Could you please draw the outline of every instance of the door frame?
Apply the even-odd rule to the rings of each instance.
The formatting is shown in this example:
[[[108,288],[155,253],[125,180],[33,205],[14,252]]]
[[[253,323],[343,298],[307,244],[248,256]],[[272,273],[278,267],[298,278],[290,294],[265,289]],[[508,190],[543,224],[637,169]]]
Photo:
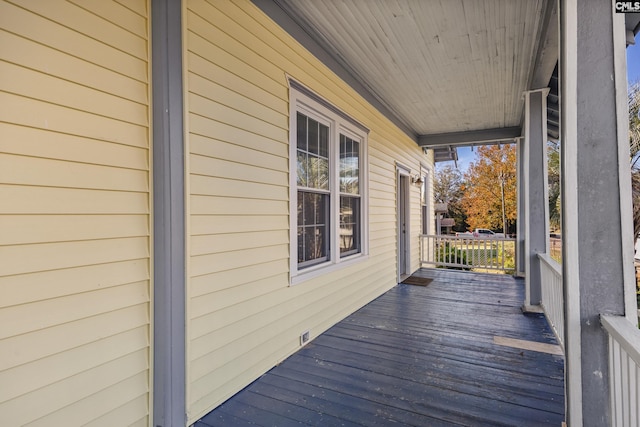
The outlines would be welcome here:
[[[410,253],[411,244],[410,233],[410,208],[409,198],[410,176],[410,169],[397,163],[396,166],[396,209],[397,225],[396,223],[397,239],[396,245],[397,251],[397,282],[400,283],[406,275],[411,274],[410,268],[411,264]]]

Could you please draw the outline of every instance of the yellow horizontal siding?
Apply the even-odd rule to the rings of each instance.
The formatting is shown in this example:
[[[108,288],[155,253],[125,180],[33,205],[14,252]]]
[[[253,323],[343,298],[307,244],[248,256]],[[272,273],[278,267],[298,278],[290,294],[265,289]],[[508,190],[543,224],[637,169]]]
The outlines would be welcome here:
[[[237,270],[221,270],[201,276],[192,276],[189,283],[190,296],[194,298],[198,296],[226,290],[241,286],[257,289],[262,286],[261,281],[272,276],[285,276],[288,269],[289,259],[281,259],[263,263],[250,265],[243,268],[242,275],[237,274]],[[279,286],[282,287],[282,281]]]
[[[0,246],[5,245],[61,242],[82,240],[107,239],[148,236],[148,217],[143,215],[9,215],[5,215],[0,218]]]
[[[147,82],[147,64],[146,57],[136,57],[127,52],[127,39],[121,38],[113,42],[111,47],[106,43],[112,39],[110,35],[106,35],[104,40],[88,36],[82,32],[91,32],[84,23],[73,22],[66,25],[56,22],[56,15],[48,19],[47,15],[41,16],[34,12],[23,8],[28,7],[37,9],[41,7],[55,9],[61,2],[42,2],[38,1],[28,2],[16,2],[12,4],[5,0],[0,5],[0,28],[19,36],[72,55],[76,57],[130,77],[141,82]],[[117,31],[116,26],[112,26],[112,31]]]
[[[138,391],[146,389],[148,380],[145,370],[139,373],[115,384],[111,387],[101,391],[81,401],[68,406],[43,419],[33,422],[32,427],[49,427],[53,425],[111,426],[119,425],[128,426],[135,423],[140,413],[148,412],[148,398],[145,393],[140,395]],[[114,402],[124,401],[128,402],[119,407],[114,407]],[[101,415],[96,420],[96,413]]]
[[[105,68],[92,62],[88,62],[70,53],[63,52],[58,49],[41,44],[36,41],[24,38],[18,35],[7,32],[0,29],[0,55],[5,61],[62,79],[75,82],[83,86],[114,95],[140,103],[145,103],[148,97],[145,91],[146,82],[133,79],[116,71]],[[99,2],[107,4],[109,2]]]
[[[193,422],[298,348],[300,332],[309,329],[314,336],[396,284],[396,162],[406,165],[416,174],[421,162],[428,162],[419,147],[248,1],[228,2],[188,0],[185,32],[188,123],[188,230],[188,368],[187,401],[189,422]],[[367,260],[291,287],[288,282],[290,245],[289,238],[289,98],[286,75],[292,76],[369,128],[369,232],[370,254]],[[419,230],[419,190],[411,187],[411,230]],[[417,234],[412,239],[412,252],[417,253]]]
[[[269,200],[261,199],[258,201],[251,199],[242,199],[227,197],[220,197],[200,195],[191,195],[190,202],[192,213],[203,215],[243,215],[255,208],[256,203],[259,203],[261,212],[268,215],[276,215],[288,208],[288,200]]]
[[[4,370],[42,359],[51,354],[57,354],[67,350],[75,348],[95,340],[95,330],[99,328],[104,336],[111,336],[125,332],[132,328],[137,328],[147,325],[149,321],[149,317],[147,304],[143,303],[88,317],[84,317],[48,328],[36,330],[32,332],[18,335],[0,341],[0,350],[4,355],[0,369]],[[20,352],[13,351],[19,348]]]
[[[0,91],[6,91],[23,97],[39,99],[53,104],[65,106],[82,111],[118,119],[122,121],[144,126],[147,124],[148,118],[147,106],[143,104],[138,104],[124,98],[79,85],[74,82],[65,81],[53,76],[44,73],[26,69],[22,66],[14,65],[0,60],[0,75],[4,76],[0,83]]]
[[[222,197],[234,197],[261,200],[265,199],[270,200],[288,200],[288,188],[283,185],[276,185],[252,182],[249,176],[244,180],[234,180],[202,175],[192,175],[190,178],[191,194],[198,195],[206,195]]]
[[[282,140],[275,140],[228,124],[205,117],[192,114],[189,117],[189,129],[192,135],[200,135],[202,136],[215,135],[217,140],[227,141],[238,144],[259,152],[264,152],[286,158],[288,158],[288,146]],[[216,140],[211,142],[215,144]]]
[[[282,185],[282,181],[286,181],[288,174],[280,170],[267,169],[263,167],[244,164],[234,161],[229,161],[197,155],[190,156],[190,170],[193,175],[197,175],[210,176],[211,171],[215,171],[215,176],[231,180],[242,181],[260,182],[265,184],[278,185]],[[250,157],[243,162],[251,162]]]
[[[146,34],[138,36],[126,30],[116,23],[103,18],[100,14],[100,10],[87,10],[65,0],[49,0],[45,2],[27,2],[17,1],[16,3],[21,7],[68,28],[71,27],[75,31],[91,39],[99,40],[106,45],[119,49],[143,61],[147,61],[147,45]],[[141,21],[138,28],[141,32],[145,29],[145,23]],[[90,8],[89,3],[85,7]]]
[[[87,427],[108,427],[120,424],[129,426],[130,427],[146,427],[149,425],[149,421],[147,417],[139,418],[140,414],[149,411],[148,405],[148,399],[146,395],[142,395],[135,398],[129,399],[127,403],[107,413],[103,416],[86,424]],[[144,376],[140,376],[140,381],[144,380]],[[131,389],[127,389],[130,395]],[[129,385],[127,384],[122,386],[125,387]]]
[[[73,321],[139,304],[147,301],[149,297],[148,288],[146,281],[121,285],[84,294],[76,294],[50,300],[45,300],[23,305],[3,308],[0,318],[3,322],[0,331],[0,338],[7,338]]]
[[[38,360],[0,373],[0,378],[4,384],[13,384],[13,387],[0,389],[0,397],[3,401],[10,400],[20,395],[47,385],[62,381],[76,374],[93,368],[94,363],[103,364],[145,347],[147,335],[146,327],[142,327],[75,348],[64,353],[52,355],[42,360]],[[69,356],[75,360],[74,364],[66,363]]]
[[[139,193],[116,191],[100,191],[98,198],[94,197],[98,193],[94,190],[74,189],[50,187],[22,186],[0,184],[0,198],[3,202],[0,206],[0,214],[149,214],[149,199],[147,193]]]
[[[134,146],[145,147],[143,141],[147,140],[148,127],[124,122],[116,119],[104,117],[67,107],[48,103],[43,101],[27,98],[4,92],[0,92],[0,114],[5,121],[24,126],[50,130],[57,132]]]
[[[241,113],[276,125],[282,128],[286,128],[288,123],[288,117],[282,113],[283,102],[274,102],[275,97],[267,95],[262,99],[258,99],[251,93],[241,94],[229,89],[223,87],[192,72],[188,77],[191,84],[191,89],[194,93],[203,94],[210,94],[215,97],[211,101],[215,102],[216,99],[224,99],[227,106],[233,109],[241,104]],[[207,111],[203,110],[199,112],[197,108],[198,104],[196,101],[193,105],[193,111],[202,115],[207,115]],[[220,117],[215,111],[211,111],[211,117]],[[264,105],[263,102],[274,105]]]
[[[243,128],[251,127],[260,128],[260,134],[264,137],[276,140],[284,140],[287,136],[287,132],[284,127],[287,122],[282,117],[278,117],[278,121],[274,123],[266,122],[262,119],[256,116],[250,115],[251,111],[245,112],[244,105],[237,105],[241,110],[235,109],[200,96],[191,94],[189,98],[190,111],[194,114],[224,122],[232,126]],[[238,104],[242,104],[241,100]]]
[[[242,268],[249,263],[259,264],[281,259],[288,259],[288,245],[279,245],[281,246],[259,247],[238,251],[218,253],[196,256],[192,256],[191,261],[191,274],[198,276],[222,270],[229,270]]]
[[[29,425],[32,421],[43,422],[51,414],[55,417],[55,412],[104,390],[143,372],[147,375],[148,367],[148,350],[144,349],[105,363],[94,368],[69,377],[65,380],[42,387],[18,398],[0,404],[0,413],[8,425]],[[120,418],[117,412],[113,415]],[[138,412],[146,416],[144,412]],[[99,416],[104,414],[95,413]]]
[[[0,307],[18,305],[43,300],[108,288],[126,283],[140,282],[148,278],[148,264],[144,258],[137,260],[127,260],[122,262],[91,265],[17,275],[0,277],[0,292],[2,296],[0,300]],[[52,286],[48,283],[64,283],[64,286]]]
[[[0,181],[7,184],[33,186],[111,190],[134,192],[148,192],[148,170],[137,170],[97,165],[89,165],[81,163],[14,155],[0,154]],[[34,170],[38,170],[39,174],[33,174]]]
[[[271,92],[262,87],[252,83],[233,73],[219,66],[212,57],[205,58],[190,52],[187,56],[187,60],[188,66],[191,71],[194,82],[198,80],[195,76],[199,76],[203,82],[223,94],[233,95],[238,94],[253,102],[264,106],[270,108],[275,112],[280,112],[286,109],[286,101],[280,96],[284,90],[283,86],[275,85],[275,90]]]
[[[190,244],[192,256],[224,252],[231,252],[239,250],[254,248],[267,247],[277,245],[287,245],[289,241],[289,237],[288,230],[268,230],[260,232],[223,234],[192,235]]]
[[[138,1],[120,0],[115,0],[115,2],[136,13],[142,17],[146,20],[148,15],[147,2]],[[96,0],[94,1],[100,1]]]
[[[193,153],[197,153],[202,156],[217,158],[222,155],[228,161],[232,161],[237,163],[279,171],[288,168],[288,158],[281,155],[269,153],[261,144],[257,144],[250,146],[240,139],[235,142],[228,142],[220,140],[214,140],[203,137],[199,135],[193,134],[190,138],[190,146]]]
[[[67,0],[79,7],[87,10],[108,22],[117,22],[118,26],[146,41],[147,37],[146,24],[146,10],[144,2],[136,2],[124,1],[122,5],[117,2],[99,0]],[[128,9],[127,6],[132,8],[139,7],[137,11],[134,9]],[[141,57],[146,59],[146,55]]]
[[[259,86],[264,90],[275,95],[280,95],[282,100],[286,99],[287,86],[280,80],[274,77],[274,73],[268,74],[262,66],[268,67],[273,71],[278,71],[277,67],[265,61],[259,56],[251,55],[245,58],[239,57],[237,53],[246,51],[246,47],[242,46],[236,50],[226,44],[216,41],[216,39],[227,36],[216,29],[212,23],[219,24],[219,20],[213,18],[217,12],[208,4],[203,2],[189,4],[204,7],[208,11],[198,10],[202,13],[211,13],[209,23],[190,10],[187,13],[187,39],[190,51],[212,63],[218,64],[223,68],[244,78],[252,85]],[[225,41],[231,39],[225,37]]]
[[[120,3],[100,0],[31,2],[0,0],[0,201],[0,402],[0,424],[13,426],[90,425],[149,425],[150,372],[150,164],[148,70],[148,21],[146,1]]]
[[[0,141],[0,152],[29,157],[37,157],[81,163],[117,167],[129,169],[134,169],[142,167],[147,170],[149,154],[147,147],[134,147],[103,141],[50,132],[46,130],[19,126],[6,123],[0,123],[0,133],[3,137]]]
[[[145,237],[128,237],[130,238],[53,243],[45,243],[26,245],[14,245],[0,247],[0,257],[4,262],[0,267],[0,275],[11,275],[76,267],[88,265],[117,262],[134,259],[149,259],[149,239]]]
[[[244,301],[254,299],[270,293],[282,287],[283,280],[287,280],[286,274],[279,273],[273,276],[269,276],[263,273],[256,282],[251,282],[245,283],[231,287],[226,286],[222,290],[200,295],[192,295],[193,299],[191,307],[191,315],[194,318],[229,307],[234,306]],[[218,345],[214,340],[207,339],[201,341],[203,349],[209,348],[209,352]],[[196,358],[206,353],[206,350],[201,350],[194,345],[192,349],[192,356]],[[198,338],[202,339],[203,335]]]
[[[288,230],[288,219],[275,215],[261,215],[254,213],[253,215],[247,214],[240,216],[199,215],[193,215],[191,218],[191,227],[193,235],[246,232],[254,232],[274,230]],[[259,203],[256,203],[255,210],[259,210]]]

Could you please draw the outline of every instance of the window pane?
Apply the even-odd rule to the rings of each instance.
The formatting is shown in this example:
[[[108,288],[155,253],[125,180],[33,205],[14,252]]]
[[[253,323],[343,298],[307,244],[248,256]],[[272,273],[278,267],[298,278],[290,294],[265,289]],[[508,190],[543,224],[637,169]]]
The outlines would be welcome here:
[[[326,250],[326,226],[318,226],[316,227],[312,227],[308,229],[309,231],[310,242],[307,249],[309,254],[309,259],[314,260],[321,260],[326,258],[327,251]]]
[[[297,152],[297,186],[304,187],[329,190],[329,163],[328,152],[329,136],[328,127],[310,118],[298,113],[297,120],[298,149]]]
[[[340,139],[340,192],[351,194],[359,194],[359,142],[353,140],[341,134]]]
[[[299,227],[303,225],[304,225],[304,195],[307,193],[302,192],[298,192],[297,195],[297,223]]]
[[[315,194],[316,198],[315,198],[314,202],[315,222],[314,220],[315,225],[327,225],[328,219],[329,205],[329,196],[325,195]]]
[[[308,118],[308,149],[309,153],[315,154],[319,154],[318,147],[319,129],[318,131],[319,123],[315,120]]]
[[[428,206],[426,205],[422,205],[422,234],[427,234],[429,233],[428,226]]]
[[[300,263],[304,262],[305,258],[305,247],[304,243],[305,239],[304,228],[299,226],[297,230],[298,246],[298,263]]]
[[[322,157],[328,157],[329,153],[328,152],[329,136],[328,138],[329,132],[328,133],[329,128],[327,126],[320,124],[319,127],[319,141],[318,154]]]
[[[297,185],[303,187],[309,187],[309,165],[308,154],[299,150],[297,152]]]
[[[429,221],[428,198],[428,172],[424,172],[422,176],[422,182],[420,191],[421,197],[421,214],[422,230],[422,234],[428,234],[429,230]]]
[[[329,197],[327,194],[322,194],[310,192],[298,191],[298,225],[297,229],[298,239],[298,262],[302,268],[326,260],[328,256],[329,241],[327,232],[328,228],[329,213],[328,209]]]
[[[329,162],[327,158],[321,158],[323,157],[317,159],[317,173],[318,171],[317,180],[318,180],[317,185],[313,188],[317,188],[327,190],[329,189]]]
[[[308,150],[307,143],[307,117],[299,113],[297,115],[297,145],[298,149],[306,151]]]
[[[340,255],[344,256],[360,252],[361,245],[360,240],[360,199],[356,197],[341,196],[340,201]]]
[[[317,189],[328,190],[329,188],[329,163],[328,159],[314,156],[312,155],[308,155],[308,160],[306,164],[306,170],[304,172],[308,178],[303,184],[298,176],[298,186],[304,186]]]
[[[317,198],[318,195],[313,193],[304,193],[303,210],[303,220],[302,225],[312,225],[316,224],[316,220]]]

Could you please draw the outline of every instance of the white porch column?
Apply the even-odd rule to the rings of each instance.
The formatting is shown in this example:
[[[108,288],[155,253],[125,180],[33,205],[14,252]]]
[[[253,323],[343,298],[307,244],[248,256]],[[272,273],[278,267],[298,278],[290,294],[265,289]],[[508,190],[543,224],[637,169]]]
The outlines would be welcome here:
[[[524,202],[524,262],[526,290],[525,294],[524,311],[538,311],[542,298],[540,264],[537,254],[547,252],[549,236],[548,215],[547,166],[547,124],[546,99],[549,89],[545,88],[525,92],[525,136],[522,151]]]
[[[525,214],[524,210],[526,205],[525,200],[524,161],[524,138],[520,137],[515,140],[516,144],[517,156],[517,225],[516,235],[517,233],[516,250],[516,275],[522,277],[525,275]]]
[[[560,0],[561,22],[561,132],[562,159],[563,273],[565,289],[567,419],[570,426],[611,426],[611,411],[609,397],[609,372],[607,335],[600,323],[600,314],[607,314],[632,316],[631,309],[634,305],[632,220],[627,124],[625,44],[624,15],[613,12],[613,3],[599,0]]]

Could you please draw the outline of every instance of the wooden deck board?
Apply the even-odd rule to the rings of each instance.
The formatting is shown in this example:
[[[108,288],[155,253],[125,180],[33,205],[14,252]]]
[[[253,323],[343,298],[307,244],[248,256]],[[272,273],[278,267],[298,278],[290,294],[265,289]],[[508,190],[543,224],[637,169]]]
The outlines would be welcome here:
[[[562,356],[500,345],[494,342],[495,336],[547,344],[556,344],[553,334],[542,315],[524,315],[521,311],[524,289],[522,281],[511,277],[444,270],[418,270],[416,275],[435,279],[427,286],[399,285],[333,327],[198,422],[197,427],[248,425],[271,426],[306,425],[382,426],[393,425],[426,426],[523,426],[560,425],[564,419],[564,364]]]

